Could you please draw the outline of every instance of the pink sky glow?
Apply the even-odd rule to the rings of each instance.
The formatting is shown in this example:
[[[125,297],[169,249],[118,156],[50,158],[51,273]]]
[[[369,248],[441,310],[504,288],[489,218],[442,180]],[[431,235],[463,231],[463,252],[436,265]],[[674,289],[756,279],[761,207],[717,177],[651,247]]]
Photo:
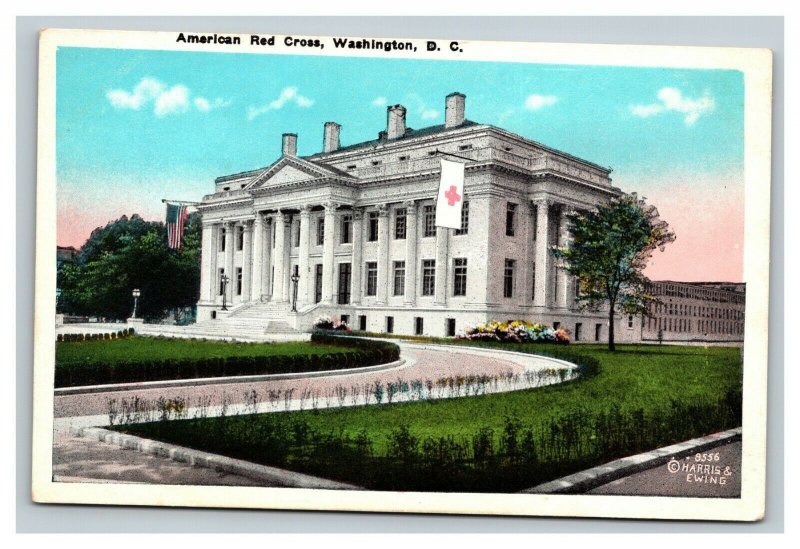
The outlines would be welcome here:
[[[639,193],[647,198],[647,202],[657,206],[662,219],[667,221],[678,238],[662,252],[655,251],[645,274],[653,280],[708,281],[742,281],[743,271],[744,215],[744,195],[740,176],[676,176],[647,180],[649,191]],[[164,206],[157,197],[124,192],[101,192],[104,197],[92,196],[92,200],[82,200],[78,193],[59,196],[57,230],[59,245],[80,248],[94,229],[122,216],[137,213],[145,219],[164,221]],[[625,190],[632,190],[641,184],[613,181]]]

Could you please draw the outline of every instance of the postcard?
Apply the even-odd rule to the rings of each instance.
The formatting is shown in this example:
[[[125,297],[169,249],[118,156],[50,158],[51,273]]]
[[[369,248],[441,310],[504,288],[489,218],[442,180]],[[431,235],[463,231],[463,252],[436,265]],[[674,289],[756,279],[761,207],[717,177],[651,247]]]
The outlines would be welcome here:
[[[410,39],[363,36],[284,36],[278,35],[47,29],[40,36],[33,460],[33,500],[51,503],[746,521],[764,518],[772,57],[770,50]]]

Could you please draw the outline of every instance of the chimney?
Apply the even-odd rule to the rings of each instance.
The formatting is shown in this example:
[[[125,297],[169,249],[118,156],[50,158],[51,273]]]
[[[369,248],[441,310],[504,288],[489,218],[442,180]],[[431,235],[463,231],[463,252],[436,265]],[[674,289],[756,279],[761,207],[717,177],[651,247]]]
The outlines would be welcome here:
[[[453,92],[446,97],[445,118],[445,128],[451,128],[459,126],[465,121],[465,95],[458,92]]]
[[[393,139],[404,136],[406,129],[406,108],[401,105],[395,105],[387,108],[387,139]]]
[[[286,133],[282,135],[282,156],[290,156],[295,157],[297,154],[297,134],[290,133]]]
[[[325,122],[324,129],[323,152],[328,153],[333,152],[339,149],[340,143],[339,138],[341,126],[334,122]]]

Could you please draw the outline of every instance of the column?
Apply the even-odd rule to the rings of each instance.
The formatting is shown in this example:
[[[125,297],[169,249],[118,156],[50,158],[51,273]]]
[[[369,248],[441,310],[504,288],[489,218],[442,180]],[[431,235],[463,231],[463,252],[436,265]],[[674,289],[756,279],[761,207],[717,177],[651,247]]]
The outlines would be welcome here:
[[[388,207],[382,204],[379,208],[378,246],[377,277],[377,289],[376,304],[382,305],[386,303],[388,290],[388,273],[389,267],[388,263],[389,251],[389,226]]]
[[[253,255],[250,285],[250,297],[251,301],[260,301],[262,291],[264,246],[263,239],[264,228],[263,217],[260,212],[256,212],[253,230],[252,255]]]
[[[551,290],[551,282],[552,278],[550,274],[552,261],[551,252],[549,248],[549,209],[551,204],[551,200],[535,200],[537,218],[536,227],[535,258],[536,281],[535,298],[534,305],[544,307],[549,306]]]
[[[362,254],[363,236],[362,232],[363,214],[363,209],[355,208],[353,210],[352,237],[352,255],[351,278],[351,304],[356,305],[360,304],[361,292],[362,288],[361,283],[362,267]]]
[[[272,264],[272,232],[274,229],[274,221],[270,218],[264,217],[264,229],[262,251],[263,249],[261,277],[261,296],[270,295]]]
[[[290,279],[292,273],[290,256],[291,250],[291,239],[292,217],[291,215],[284,215],[284,236],[283,259],[284,270],[283,271],[283,301],[287,302],[291,302],[292,298],[293,285]]]
[[[436,240],[435,290],[435,294],[434,305],[445,306],[447,297],[446,293],[447,283],[448,261],[448,246],[449,228],[437,227]]]
[[[521,285],[523,293],[520,302],[523,305],[528,306],[533,304],[533,295],[536,289],[533,287],[535,276],[535,268],[534,264],[535,254],[535,221],[536,215],[535,208],[530,201],[521,205],[521,213],[525,213],[526,227],[525,233],[524,260],[521,270],[522,283]]]
[[[324,206],[325,210],[324,219],[323,260],[322,283],[322,303],[327,304],[332,304],[334,292],[333,284],[334,280],[334,255],[336,224],[336,209],[339,205],[335,203],[326,203]]]
[[[564,264],[563,260],[559,260],[558,273],[558,305],[566,309],[572,305],[572,298],[574,294],[574,279],[563,266]],[[558,241],[557,245],[560,247],[565,247],[569,245],[569,236],[567,215],[570,211],[566,205],[562,205],[560,212],[559,223]]]
[[[417,223],[417,204],[413,201],[408,201],[403,204],[406,210],[406,230],[405,271],[404,304],[413,306],[416,300],[417,260],[417,240],[418,236]]]
[[[309,297],[309,289],[312,285],[310,284],[313,273],[310,264],[309,254],[310,232],[310,221],[311,207],[305,204],[300,211],[300,224],[299,229],[300,233],[299,246],[299,274],[300,278],[298,284],[298,310],[301,305],[309,304],[313,302]]]
[[[250,219],[244,222],[243,245],[242,280],[242,293],[240,297],[240,302],[245,302],[250,301],[251,291],[252,261],[252,245],[253,223]]]
[[[285,220],[286,216],[279,210],[273,219],[273,229],[275,233],[274,262],[274,281],[272,287],[273,291],[271,300],[279,302],[284,300],[284,284],[285,278],[284,274],[285,264]]]
[[[224,272],[227,276],[229,281],[225,289],[227,297],[226,300],[228,305],[232,305],[233,301],[235,278],[233,265],[234,265],[235,231],[235,225],[232,221],[225,223],[225,253]]]
[[[212,260],[216,253],[214,233],[215,226],[209,222],[202,221],[201,252],[201,278],[200,301],[209,301],[213,300],[212,290],[214,285],[214,263]]]

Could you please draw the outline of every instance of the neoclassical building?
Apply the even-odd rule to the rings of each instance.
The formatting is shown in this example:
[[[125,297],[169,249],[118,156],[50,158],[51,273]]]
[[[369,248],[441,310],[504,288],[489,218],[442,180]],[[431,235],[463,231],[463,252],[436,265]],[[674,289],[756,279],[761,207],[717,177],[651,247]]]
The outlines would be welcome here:
[[[308,330],[320,315],[344,319],[353,329],[438,336],[452,335],[477,322],[522,318],[563,327],[578,341],[607,341],[608,328],[605,313],[580,312],[574,304],[575,283],[548,250],[566,241],[566,214],[573,209],[588,209],[621,193],[610,181],[610,170],[490,125],[465,119],[465,95],[455,92],[446,97],[445,124],[417,129],[406,127],[406,109],[400,105],[387,107],[387,125],[374,140],[342,146],[339,123],[325,122],[321,152],[299,158],[296,134],[283,134],[281,156],[268,167],[216,178],[215,192],[204,197],[198,208],[203,217],[201,290],[197,322],[227,324],[231,327],[258,326],[270,331]],[[434,225],[441,159],[460,160],[466,164],[461,229],[446,229]],[[642,325],[638,318],[619,317],[615,337],[620,341],[640,341]]]

